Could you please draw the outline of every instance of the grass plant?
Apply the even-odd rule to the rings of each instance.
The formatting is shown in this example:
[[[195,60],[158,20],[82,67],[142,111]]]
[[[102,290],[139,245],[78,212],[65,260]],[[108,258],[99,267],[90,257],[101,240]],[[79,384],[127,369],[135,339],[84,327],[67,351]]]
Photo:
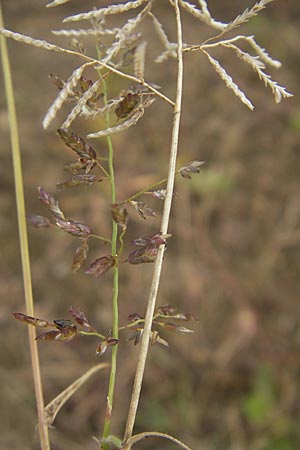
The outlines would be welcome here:
[[[99,337],[96,353],[100,356],[110,349],[110,373],[107,394],[103,401],[106,405],[104,423],[98,441],[99,448],[106,450],[115,447],[128,450],[145,438],[156,437],[169,440],[181,448],[189,450],[189,446],[169,434],[147,431],[134,435],[134,429],[149,347],[149,343],[169,346],[160,335],[160,329],[186,334],[194,331],[180,324],[196,320],[192,313],[177,312],[173,305],[156,306],[166,244],[171,236],[168,231],[176,176],[188,180],[200,171],[203,161],[195,160],[178,167],[177,158],[180,129],[183,88],[184,59],[192,52],[202,53],[225,84],[246,107],[253,111],[253,103],[213,55],[214,49],[228,49],[249,66],[272,92],[277,103],[292,95],[267,74],[266,65],[280,68],[280,63],[272,58],[256,41],[254,37],[235,33],[237,28],[262,11],[271,0],[260,0],[228,23],[213,18],[205,0],[199,0],[196,4],[186,0],[166,0],[177,28],[174,42],[170,41],[159,19],[159,2],[154,0],[135,0],[116,4],[67,17],[64,22],[74,24],[78,22],[88,23],[89,28],[68,28],[54,31],[54,35],[72,39],[73,50],[8,30],[1,24],[1,49],[11,133],[26,305],[26,314],[14,313],[15,318],[29,325],[29,335],[38,410],[41,450],[49,449],[48,426],[52,424],[58,411],[76,390],[96,371],[106,367],[104,363],[98,364],[72,384],[44,408],[43,395],[37,349],[37,340],[70,341],[79,335]],[[59,52],[82,61],[66,81],[57,76],[51,77],[58,89],[57,97],[49,108],[43,122],[44,129],[50,127],[66,102],[73,105],[57,132],[64,144],[74,152],[75,160],[66,167],[70,178],[57,184],[57,188],[64,189],[95,184],[110,183],[111,233],[109,237],[96,234],[90,226],[70,218],[61,209],[56,197],[40,186],[38,190],[40,200],[51,217],[29,215],[30,225],[40,228],[56,228],[76,238],[79,243],[72,264],[73,271],[77,272],[85,267],[85,274],[101,279],[108,272],[112,271],[111,329],[99,332],[80,309],[71,307],[69,311],[72,319],[47,321],[35,317],[33,305],[18,133],[12,85],[5,38],[7,38],[52,52]],[[116,189],[115,174],[115,155],[112,136],[138,124],[154,101],[166,102],[172,109],[173,117],[170,127],[171,139],[166,177],[121,200]],[[132,332],[130,339],[140,347],[124,435],[116,436],[111,433],[111,423],[113,418],[118,344],[124,329]],[[135,265],[149,263],[154,266],[145,315],[130,314],[126,325],[120,326],[118,318],[119,274],[123,263]],[[154,82],[145,80],[146,50],[148,44],[143,38],[143,27],[146,20],[151,23],[164,47],[155,60],[158,65],[171,58],[177,61],[176,85],[174,89],[174,98],[170,98]],[[145,222],[157,213],[144,202],[144,194],[151,194],[155,199],[164,201],[160,226],[156,232],[150,234],[140,233],[132,242],[126,242],[129,211],[132,207]],[[210,28],[213,34],[201,43],[189,44],[184,41],[181,14],[187,14]],[[83,138],[72,130],[78,118],[99,122],[102,116],[104,126],[98,131],[93,131]],[[94,238],[103,241],[103,254],[87,266],[90,245]],[[128,85],[115,97],[110,97],[110,85],[116,76]],[[94,39],[97,56],[86,56],[83,43],[84,39]],[[107,153],[101,157],[96,144],[104,139],[106,143]],[[120,27],[110,26],[110,16],[120,16]],[[71,0],[54,0],[47,7],[59,6]],[[35,327],[51,329],[35,337]],[[130,13],[131,17],[124,22],[123,13]],[[240,47],[241,42],[249,47],[249,52]],[[93,71],[93,79],[85,77]],[[130,249],[124,257],[125,247]],[[107,243],[111,248],[107,254]]]

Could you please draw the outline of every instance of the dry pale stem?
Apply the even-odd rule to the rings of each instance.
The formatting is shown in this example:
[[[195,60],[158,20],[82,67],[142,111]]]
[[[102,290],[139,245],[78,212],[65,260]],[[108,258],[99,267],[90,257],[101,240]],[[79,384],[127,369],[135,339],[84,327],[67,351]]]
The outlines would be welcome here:
[[[143,336],[141,341],[140,350],[136,371],[133,389],[124,438],[125,444],[124,449],[129,450],[131,445],[125,442],[132,436],[139,400],[144,372],[147,356],[153,317],[161,274],[164,251],[164,246],[161,246],[156,259],[150,292],[147,307]],[[182,37],[182,30],[180,12],[178,4],[178,0],[174,0],[174,4],[177,26],[177,40],[178,44],[177,51],[178,68],[177,81],[176,97],[173,115],[173,119],[172,136],[169,163],[168,179],[167,184],[166,195],[161,225],[161,233],[167,234],[172,201],[175,176],[176,172],[176,164],[181,113],[183,77]]]

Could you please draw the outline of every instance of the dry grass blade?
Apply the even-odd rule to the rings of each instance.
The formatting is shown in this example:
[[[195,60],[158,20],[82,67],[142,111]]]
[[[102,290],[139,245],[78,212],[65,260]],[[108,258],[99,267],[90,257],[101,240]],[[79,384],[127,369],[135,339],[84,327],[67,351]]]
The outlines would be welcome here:
[[[66,82],[63,88],[59,92],[56,98],[48,110],[45,117],[43,121],[43,127],[46,129],[54,119],[64,103],[68,97],[74,94],[73,90],[76,86],[84,71],[88,66],[96,64],[93,62],[89,62],[82,65],[74,71]]]
[[[231,89],[236,96],[250,109],[253,110],[254,106],[250,100],[248,99],[231,77],[220,64],[217,60],[213,58],[210,54],[202,49],[202,50],[206,55],[209,61],[212,65],[215,70],[221,78],[225,83],[227,87]]]
[[[56,416],[62,407],[71,396],[90,378],[93,374],[102,369],[109,367],[109,364],[105,363],[101,363],[94,366],[85,373],[79,378],[76,380],[69,386],[51,401],[45,408],[45,414],[46,422],[48,426],[52,425],[54,421]]]
[[[192,450],[192,449],[182,442],[176,438],[170,435],[164,433],[156,432],[144,432],[133,436],[128,439],[122,444],[121,449],[125,450],[129,450],[133,445],[144,439],[151,437],[158,437],[169,440],[170,441],[174,443],[181,448],[185,450]]]
[[[90,20],[90,19],[102,17],[106,15],[118,14],[137,8],[148,0],[136,0],[134,1],[130,1],[126,3],[119,4],[113,5],[103,8],[85,13],[75,14],[77,15],[70,16],[64,19],[64,22],[75,21],[86,20]]]

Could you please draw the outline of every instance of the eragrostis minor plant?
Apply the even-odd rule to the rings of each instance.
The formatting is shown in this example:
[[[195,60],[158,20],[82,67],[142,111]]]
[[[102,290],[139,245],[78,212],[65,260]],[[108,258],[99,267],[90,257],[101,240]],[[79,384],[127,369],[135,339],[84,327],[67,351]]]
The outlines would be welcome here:
[[[254,37],[235,33],[238,28],[263,10],[273,0],[260,0],[228,23],[221,22],[212,17],[206,1],[169,0],[170,14],[174,15],[177,31],[174,41],[170,40],[156,12],[158,0],[133,0],[66,17],[63,22],[74,24],[74,28],[58,29],[52,33],[72,40],[73,46],[69,49],[2,28],[0,29],[3,67],[10,120],[24,281],[26,296],[26,313],[13,313],[15,318],[29,325],[29,338],[38,410],[41,450],[50,449],[48,430],[59,410],[77,389],[96,371],[109,365],[105,363],[96,364],[45,407],[37,351],[37,340],[69,341],[79,335],[99,337],[96,353],[100,356],[111,349],[110,374],[103,430],[98,439],[99,448],[106,450],[112,447],[128,450],[142,439],[154,436],[169,440],[183,449],[190,449],[187,445],[167,434],[148,431],[133,436],[133,432],[149,344],[169,345],[158,333],[162,329],[185,333],[193,332],[179,323],[196,320],[192,314],[177,312],[175,306],[167,305],[156,307],[156,301],[166,243],[169,238],[168,229],[175,177],[180,176],[187,179],[200,172],[203,161],[191,161],[178,168],[176,163],[181,112],[183,79],[183,55],[192,52],[202,53],[225,84],[249,109],[253,110],[253,103],[211,53],[217,48],[228,48],[251,68],[272,92],[277,103],[291,95],[267,74],[265,66],[280,67],[280,62],[273,59],[256,41]],[[56,188],[63,189],[100,183],[110,184],[112,224],[111,237],[101,236],[89,226],[70,218],[62,211],[56,198],[42,187],[38,188],[39,197],[51,218],[31,214],[28,218],[30,225],[39,228],[57,228],[79,240],[72,264],[74,273],[85,267],[85,274],[101,279],[109,270],[113,272],[112,317],[111,331],[106,330],[99,332],[80,309],[71,306],[69,312],[71,319],[47,321],[34,316],[26,232],[25,215],[17,129],[8,57],[4,37],[45,50],[62,53],[81,61],[79,67],[71,73],[67,81],[51,74],[52,80],[58,88],[58,94],[49,108],[43,121],[43,128],[50,127],[65,102],[73,105],[57,132],[60,138],[73,153],[74,161],[64,168],[69,172],[69,178],[56,184]],[[120,200],[115,186],[113,142],[111,136],[124,131],[137,124],[155,100],[166,102],[173,110],[173,117],[167,177],[143,189],[124,200]],[[131,331],[130,339],[139,346],[139,354],[125,432],[122,438],[111,434],[111,421],[113,416],[118,344],[123,330]],[[119,272],[123,263],[136,264],[153,263],[154,267],[145,316],[130,314],[126,325],[120,326],[118,319]],[[164,94],[164,88],[144,79],[147,44],[143,34],[143,22],[150,21],[162,44],[162,50],[154,62],[160,64],[174,57],[177,61],[177,81],[173,99]],[[130,242],[130,252],[124,257],[124,245],[128,224],[128,209],[132,206],[144,221],[157,213],[143,201],[146,194],[164,202],[160,229],[151,234],[142,233]],[[213,34],[203,42],[192,44],[184,43],[181,17],[187,13],[212,29]],[[85,140],[72,129],[78,117],[89,121],[104,117],[105,128],[87,135]],[[103,242],[103,254],[86,266],[91,243],[95,238]],[[110,97],[110,84],[114,77],[121,77],[128,86],[116,97]],[[82,40],[90,38],[95,42],[95,56],[85,55]],[[96,145],[99,138],[105,138],[107,146],[107,156],[100,155]],[[110,16],[120,16],[121,25],[117,27],[110,26]],[[47,7],[59,6],[71,0],[53,0]],[[51,329],[35,337],[35,327]],[[93,80],[84,76],[87,69],[94,72]],[[124,12],[130,12],[130,18],[124,22]],[[248,52],[240,48],[241,43],[248,47]],[[107,253],[107,243],[111,249]]]

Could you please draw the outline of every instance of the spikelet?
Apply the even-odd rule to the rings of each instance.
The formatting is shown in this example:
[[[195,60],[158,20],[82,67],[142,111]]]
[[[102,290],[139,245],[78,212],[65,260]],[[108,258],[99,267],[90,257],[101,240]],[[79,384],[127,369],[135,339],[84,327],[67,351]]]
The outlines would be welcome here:
[[[164,30],[162,25],[158,20],[155,15],[151,12],[148,13],[148,14],[151,18],[152,19],[155,30],[163,45],[167,48],[169,48],[169,44],[170,44],[169,40]]]
[[[271,79],[270,75],[266,74],[263,70],[265,67],[264,63],[258,57],[254,57],[251,55],[243,51],[238,47],[232,44],[226,44],[226,47],[232,48],[236,52],[237,56],[251,66],[252,69],[256,72],[260,79],[264,82],[265,86],[269,87],[272,91],[275,98],[275,102],[278,103],[284,98],[292,97],[293,95],[287,92],[285,88],[277,84],[278,83]]]
[[[62,125],[61,128],[66,129],[68,129],[76,118],[78,117],[84,108],[91,97],[97,92],[103,81],[103,78],[99,78],[101,79],[96,80],[88,90],[84,93],[70,113]]]
[[[133,63],[134,67],[134,74],[137,78],[142,79],[144,78],[145,66],[145,59],[146,45],[147,45],[146,41],[142,41],[136,48],[134,54],[134,59]]]
[[[95,29],[93,28],[89,28],[91,29],[72,29],[66,30],[68,29],[56,30],[52,30],[52,34],[56,35],[57,36],[78,37],[99,36],[104,34],[108,34],[109,33],[104,33],[104,31]],[[115,34],[112,29],[112,33],[109,34]],[[106,30],[109,31],[111,30]]]
[[[82,65],[73,72],[66,82],[63,88],[59,92],[56,98],[52,104],[49,108],[43,121],[43,127],[46,129],[54,119],[64,103],[68,97],[74,94],[73,90],[77,84],[85,69],[89,66],[95,64],[95,62],[89,62]]]
[[[128,11],[132,9],[137,8],[148,0],[136,0],[134,1],[130,1],[124,4],[118,4],[109,6],[105,8],[102,8],[85,13],[75,14],[77,15],[70,16],[64,19],[63,22],[76,21],[84,20],[88,20],[105,16],[105,15],[109,15],[122,13]]]
[[[235,83],[231,77],[220,64],[217,60],[213,58],[210,54],[203,50],[203,51],[206,55],[209,61],[212,65],[215,70],[221,78],[225,83],[227,87],[231,89],[236,96],[250,109],[253,110],[254,106],[251,102],[240,89],[236,83]]]
[[[58,46],[51,44],[44,40],[35,39],[29,36],[11,31],[3,28],[0,28],[0,34],[7,38],[10,38],[16,41],[30,45],[35,46],[33,47],[41,48],[52,51],[64,52],[64,49],[63,49]]]

